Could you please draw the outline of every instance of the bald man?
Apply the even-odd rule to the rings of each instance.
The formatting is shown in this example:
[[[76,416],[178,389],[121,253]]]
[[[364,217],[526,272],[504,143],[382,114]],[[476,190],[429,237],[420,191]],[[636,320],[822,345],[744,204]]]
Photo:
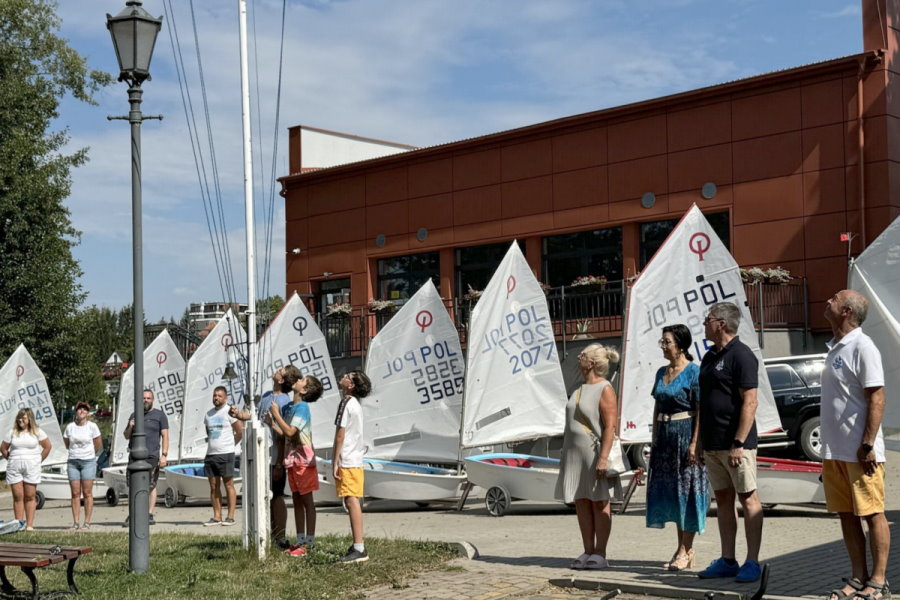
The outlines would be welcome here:
[[[885,406],[884,379],[881,356],[873,341],[860,328],[867,315],[868,301],[864,296],[852,290],[841,290],[827,301],[824,315],[832,329],[834,337],[828,344],[828,352],[821,382],[821,426],[823,450],[823,480],[828,510],[839,514],[843,538],[852,565],[852,576],[843,587],[831,591],[830,600],[839,600],[855,594],[874,600],[891,597],[886,578],[890,538],[890,532],[885,513],[885,453],[881,424]],[[868,526],[873,564],[869,572],[862,521]]]

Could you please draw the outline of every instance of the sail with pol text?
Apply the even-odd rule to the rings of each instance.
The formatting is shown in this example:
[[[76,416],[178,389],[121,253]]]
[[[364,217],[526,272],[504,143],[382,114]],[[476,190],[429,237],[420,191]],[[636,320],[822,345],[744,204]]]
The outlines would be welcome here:
[[[208,443],[204,421],[205,414],[213,407],[212,402],[213,393],[216,387],[223,386],[227,389],[229,405],[244,405],[245,385],[247,379],[246,334],[230,308],[207,336],[191,357],[187,365],[180,445],[180,459],[201,459],[205,457]],[[226,371],[231,365],[235,378],[226,378]],[[240,444],[235,451],[240,453]]]
[[[619,434],[623,442],[650,442],[654,400],[650,394],[658,368],[667,364],[658,345],[662,328],[668,325],[685,324],[691,332],[693,343],[690,353],[698,364],[712,343],[705,339],[704,319],[711,305],[721,302],[731,302],[741,310],[741,319],[738,332],[741,341],[751,349],[759,362],[756,423],[759,433],[781,430],[781,425],[746,299],[738,265],[695,204],[679,222],[632,286],[629,294],[620,393],[620,411]]]
[[[163,411],[169,423],[169,438],[170,442],[168,459],[173,462],[178,460],[178,441],[180,434],[181,415],[184,404],[184,376],[185,362],[168,331],[164,329],[144,350],[144,387],[154,393],[154,407]],[[128,442],[123,435],[134,409],[134,377],[132,364],[123,376],[120,386],[112,448],[111,464],[125,464],[128,460]]]
[[[325,337],[299,296],[295,293],[282,308],[258,342],[259,359],[259,372],[263,378],[258,388],[264,391],[272,390],[272,377],[276,369],[292,364],[298,367],[302,376],[313,375],[323,383],[323,394],[317,402],[310,404],[314,448],[319,449],[332,447],[335,429],[333,423],[340,399],[340,395],[334,373]]]
[[[362,402],[366,429],[365,436],[370,445],[366,457],[391,460],[450,462],[457,460],[459,449],[459,427],[465,376],[465,365],[457,331],[432,281],[428,279],[370,342],[365,370],[373,383],[374,393]]]
[[[0,438],[4,439],[13,429],[18,411],[24,408],[30,408],[34,414],[36,423],[47,435],[51,445],[51,452],[44,461],[45,465],[65,463],[68,456],[63,440],[61,430],[44,375],[27,350],[21,343],[0,370]],[[7,460],[0,458],[0,471],[5,472]]]
[[[563,434],[567,398],[546,297],[517,243],[513,242],[472,311],[468,349],[462,446],[466,448],[533,439]]]

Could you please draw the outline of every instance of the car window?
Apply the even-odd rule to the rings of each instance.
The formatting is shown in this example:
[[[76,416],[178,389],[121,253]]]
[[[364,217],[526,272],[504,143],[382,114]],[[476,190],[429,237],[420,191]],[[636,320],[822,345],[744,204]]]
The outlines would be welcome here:
[[[805,387],[805,385],[794,369],[787,365],[771,365],[766,367],[767,372],[773,392],[776,393],[783,391]]]
[[[795,366],[801,377],[805,380],[807,385],[811,387],[821,387],[821,377],[825,362],[822,360],[799,363]]]

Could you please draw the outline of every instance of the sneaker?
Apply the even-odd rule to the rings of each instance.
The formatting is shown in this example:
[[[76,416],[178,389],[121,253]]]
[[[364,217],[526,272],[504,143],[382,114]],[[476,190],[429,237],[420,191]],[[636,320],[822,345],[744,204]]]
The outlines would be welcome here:
[[[209,527],[221,525],[224,523],[221,521],[215,520],[213,517],[206,522],[202,524],[206,527]]]
[[[275,540],[274,544],[281,550],[290,550],[293,546],[290,541],[285,538]]]
[[[703,571],[697,574],[699,578],[711,578],[734,577],[737,575],[740,570],[740,566],[736,563],[732,565],[726,562],[724,558],[720,557],[711,562],[709,566]]]
[[[364,551],[360,552],[361,551],[355,550],[351,545],[351,547],[347,554],[340,559],[340,562],[345,564],[354,563],[364,562],[369,560],[368,554]]]
[[[150,514],[149,517],[149,525],[155,525],[156,523],[156,521],[153,514]]]
[[[234,518],[225,518],[221,523],[222,526],[232,526],[236,525],[236,522]]]
[[[760,578],[762,570],[760,565],[758,562],[751,560],[747,560],[741,567],[735,578],[735,581],[741,583],[747,583],[755,581]]]
[[[307,553],[307,548],[303,545],[292,545],[290,548],[284,551],[284,554],[294,557],[304,557]]]

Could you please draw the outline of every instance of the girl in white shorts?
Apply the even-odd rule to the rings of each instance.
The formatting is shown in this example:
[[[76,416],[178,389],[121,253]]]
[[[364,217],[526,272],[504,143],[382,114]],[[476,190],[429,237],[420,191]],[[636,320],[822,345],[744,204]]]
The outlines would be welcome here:
[[[33,530],[33,524],[36,507],[36,489],[41,479],[41,464],[50,452],[51,444],[46,434],[36,424],[32,410],[24,407],[17,414],[14,427],[0,445],[0,453],[7,461],[7,482],[10,486],[13,497],[13,506],[15,518],[20,521],[25,521],[26,530]]]

